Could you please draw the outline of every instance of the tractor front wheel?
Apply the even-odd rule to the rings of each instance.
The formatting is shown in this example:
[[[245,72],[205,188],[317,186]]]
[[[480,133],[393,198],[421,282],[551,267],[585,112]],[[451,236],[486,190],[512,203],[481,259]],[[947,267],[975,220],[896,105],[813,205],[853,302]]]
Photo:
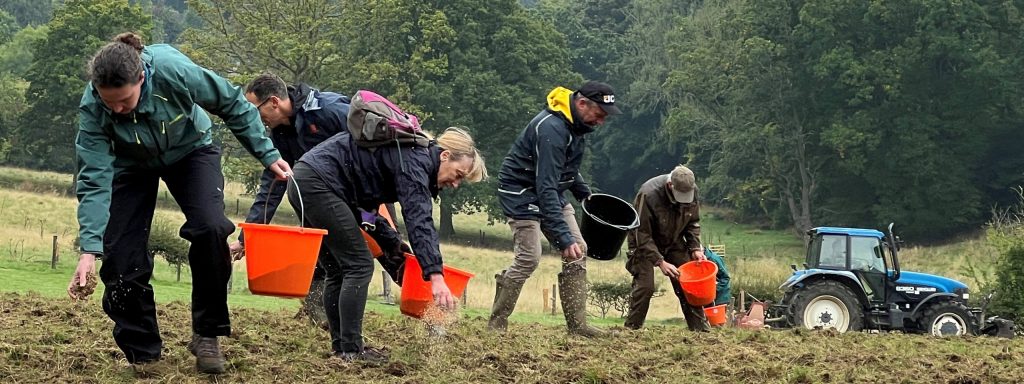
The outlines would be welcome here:
[[[946,300],[939,302],[930,305],[921,312],[920,322],[921,330],[932,335],[941,337],[950,336],[960,336],[970,334],[977,334],[977,328],[970,312],[968,308],[962,304],[958,302]]]
[[[811,329],[822,329],[833,328],[841,333],[849,331],[860,331],[863,327],[864,317],[860,302],[855,294],[845,285],[836,281],[826,280],[808,285],[794,293],[792,304],[792,313],[790,322],[796,326]]]

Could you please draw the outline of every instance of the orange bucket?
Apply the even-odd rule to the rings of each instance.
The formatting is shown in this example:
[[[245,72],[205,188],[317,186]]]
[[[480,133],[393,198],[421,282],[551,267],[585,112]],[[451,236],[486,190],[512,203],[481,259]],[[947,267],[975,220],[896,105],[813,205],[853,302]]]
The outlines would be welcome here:
[[[717,265],[713,262],[709,261],[691,261],[681,265],[678,269],[680,275],[678,279],[687,301],[691,306],[704,306],[713,303],[716,296],[716,275],[718,271]]]
[[[425,312],[434,302],[431,283],[422,279],[422,270],[415,256],[406,252],[406,259],[401,290],[400,311],[405,315],[416,318],[421,318]],[[474,274],[445,265],[443,269],[444,279],[453,296],[458,299],[462,296],[470,278],[474,277]]]
[[[712,326],[723,326],[727,321],[727,304],[722,304],[717,306],[707,307],[703,309],[707,319]]]
[[[328,232],[322,229],[248,223],[240,223],[245,239],[245,250],[249,289],[253,294],[286,297],[306,297],[308,290],[319,253],[322,239]]]

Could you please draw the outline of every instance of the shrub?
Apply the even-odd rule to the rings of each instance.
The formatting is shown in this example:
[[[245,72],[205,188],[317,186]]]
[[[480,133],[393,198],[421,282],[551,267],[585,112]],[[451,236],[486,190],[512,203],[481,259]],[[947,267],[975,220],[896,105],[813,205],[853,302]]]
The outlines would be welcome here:
[[[591,283],[588,299],[589,303],[599,309],[602,318],[606,317],[607,313],[613,309],[619,312],[621,317],[625,317],[630,305],[630,296],[632,289],[631,281],[625,280],[616,282],[599,282]],[[658,297],[664,294],[664,290],[658,289],[652,297]]]
[[[995,288],[995,294],[991,307],[992,313],[1011,319],[1018,323],[1024,322],[1024,189],[1019,187],[1015,190],[1018,195],[1018,202],[1013,206],[1004,210],[994,211],[986,232],[987,238],[1000,251],[1000,258],[997,264]]]
[[[177,268],[177,279],[180,283],[180,278],[181,266],[188,262],[188,254],[189,242],[179,237],[177,230],[169,223],[163,220],[155,219],[151,228],[148,246],[148,250],[154,258],[158,255],[164,256],[168,263]]]

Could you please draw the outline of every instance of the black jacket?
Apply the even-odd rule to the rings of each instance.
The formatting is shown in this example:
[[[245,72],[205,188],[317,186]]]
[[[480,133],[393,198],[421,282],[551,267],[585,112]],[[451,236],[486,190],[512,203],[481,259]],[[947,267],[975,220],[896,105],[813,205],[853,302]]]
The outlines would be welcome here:
[[[405,146],[385,146],[369,149],[357,146],[347,131],[342,131],[314,148],[301,157],[299,162],[306,164],[334,190],[356,212],[356,207],[365,211],[374,211],[382,204],[399,202],[412,250],[423,270],[423,280],[428,280],[430,274],[442,272],[443,263],[439,248],[439,237],[432,218],[433,200],[438,194],[437,175],[440,165],[440,149],[434,141],[427,147]]]
[[[528,219],[539,220],[544,231],[550,234],[549,241],[553,241],[555,247],[562,250],[576,242],[562,216],[562,208],[567,204],[562,194],[565,190],[570,190],[576,199],[581,201],[591,194],[590,188],[579,173],[585,148],[585,134],[592,132],[593,128],[584,124],[572,104],[573,91],[559,87],[550,92],[547,98],[548,107],[537,115],[533,119],[521,133],[504,159],[498,175],[498,197],[506,216],[515,219]]]
[[[291,127],[277,127],[271,130],[271,139],[285,161],[290,165],[294,165],[297,160],[309,150],[338,132],[347,131],[347,116],[349,109],[350,100],[347,96],[331,92],[323,92],[300,83],[294,86],[288,86],[288,93],[295,112],[291,118]],[[258,192],[245,220],[248,223],[270,223],[286,191],[286,183],[279,181],[274,183],[275,175],[269,170],[265,169],[262,173]]]

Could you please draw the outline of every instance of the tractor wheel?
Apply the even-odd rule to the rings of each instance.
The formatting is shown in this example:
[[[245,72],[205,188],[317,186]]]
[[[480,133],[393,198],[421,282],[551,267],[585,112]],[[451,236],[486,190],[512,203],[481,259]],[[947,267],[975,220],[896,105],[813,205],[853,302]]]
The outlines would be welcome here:
[[[863,311],[859,299],[846,285],[835,281],[825,280],[808,285],[794,293],[790,322],[795,326],[809,329],[826,328],[833,328],[842,334],[848,331],[860,331],[863,327],[864,320]]]
[[[950,336],[959,336],[971,334],[977,334],[977,328],[973,317],[968,308],[959,302],[954,301],[944,300],[930,305],[921,312],[919,323],[921,330],[932,335],[941,337]]]

